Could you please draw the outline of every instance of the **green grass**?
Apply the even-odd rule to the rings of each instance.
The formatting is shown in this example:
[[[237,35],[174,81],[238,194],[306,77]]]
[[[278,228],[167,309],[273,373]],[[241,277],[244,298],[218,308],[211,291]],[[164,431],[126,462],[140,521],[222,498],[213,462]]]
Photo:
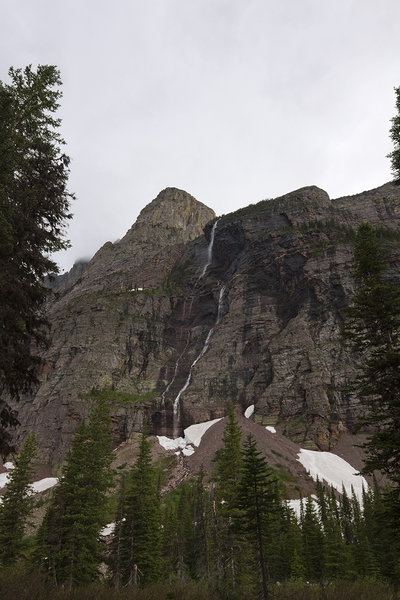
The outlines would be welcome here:
[[[139,402],[147,402],[152,400],[158,394],[155,392],[149,392],[142,394],[138,394],[119,392],[114,390],[102,389],[103,390],[92,389],[89,393],[80,395],[80,399],[98,399],[105,400],[112,403],[116,404],[120,404],[127,405]]]
[[[14,600],[169,600],[254,600],[259,597],[257,590],[248,587],[241,589],[236,589],[234,594],[227,595],[212,584],[204,581],[172,582],[162,582],[149,585],[143,588],[126,587],[116,590],[111,588],[105,583],[96,583],[83,587],[68,589],[56,587],[50,582],[46,582],[42,575],[36,571],[29,571],[21,565],[0,569],[0,598],[8,598]],[[328,582],[325,587],[325,600],[395,600],[396,596],[393,589],[390,585],[372,580],[362,580],[354,582],[344,581]],[[297,582],[291,582],[280,585],[270,585],[271,600],[319,600],[323,597],[320,585]]]
[[[272,454],[273,454],[281,458],[283,458],[284,457],[282,453],[279,452],[274,450],[275,449],[271,449]]]
[[[289,472],[285,466],[280,463],[277,463],[275,468],[277,472],[280,479],[284,482],[296,483],[297,479],[293,474]]]

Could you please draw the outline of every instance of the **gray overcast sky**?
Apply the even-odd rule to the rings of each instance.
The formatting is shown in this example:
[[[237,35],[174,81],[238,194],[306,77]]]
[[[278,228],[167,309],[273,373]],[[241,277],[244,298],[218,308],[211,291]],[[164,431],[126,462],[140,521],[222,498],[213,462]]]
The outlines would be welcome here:
[[[69,189],[78,195],[72,207],[74,218],[67,231],[73,247],[57,257],[62,269],[69,269],[77,258],[89,257],[106,241],[120,239],[135,220],[140,210],[168,185],[184,189],[220,214],[308,185],[317,184],[334,197],[356,193],[382,184],[391,179],[390,164],[385,155],[393,149],[389,136],[390,120],[395,114],[394,86],[400,85],[400,0],[127,0],[13,0],[0,0],[2,11],[0,27],[0,79],[8,82],[8,67],[55,63],[60,69],[63,82],[62,133],[67,142],[67,152],[72,158]]]

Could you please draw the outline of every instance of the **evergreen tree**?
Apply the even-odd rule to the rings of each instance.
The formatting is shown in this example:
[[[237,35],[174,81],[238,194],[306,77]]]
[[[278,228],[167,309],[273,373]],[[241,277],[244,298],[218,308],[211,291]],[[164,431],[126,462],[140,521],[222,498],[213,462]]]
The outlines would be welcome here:
[[[390,130],[390,137],[392,138],[394,145],[394,150],[388,155],[391,160],[392,169],[392,173],[396,184],[400,184],[400,86],[395,88],[396,98],[396,102],[397,114],[392,119],[392,126]]]
[[[195,548],[197,559],[197,576],[209,579],[210,575],[210,546],[209,523],[210,519],[209,514],[209,495],[204,486],[204,480],[205,474],[203,465],[202,464],[200,470],[196,478],[196,486],[195,490],[196,494],[196,504],[195,508],[196,512],[195,519],[196,543]]]
[[[177,534],[177,573],[180,580],[183,581],[188,577],[195,579],[197,578],[196,534],[195,519],[195,492],[193,480],[181,483],[180,490],[179,501],[177,505],[176,517],[178,521]]]
[[[0,562],[4,564],[10,564],[20,557],[24,548],[23,540],[26,525],[30,514],[34,506],[34,502],[31,490],[30,485],[34,471],[36,455],[36,443],[34,434],[29,434],[16,461],[14,470],[10,473],[7,485],[7,490],[2,497],[2,503],[0,506]]]
[[[399,408],[400,404],[400,287],[389,282],[385,274],[387,267],[387,255],[371,224],[362,223],[358,229],[355,244],[355,276],[359,286],[346,315],[345,334],[352,348],[361,358],[360,373],[355,382],[354,388],[366,410],[360,422],[360,426],[374,427],[374,431],[364,445],[367,455],[363,473],[372,473],[377,470],[387,474],[397,487],[400,485],[400,414]]]
[[[35,546],[32,561],[36,565],[45,572],[47,579],[56,586],[64,581],[61,571],[60,564],[60,554],[62,549],[63,539],[62,531],[63,525],[64,501],[62,486],[58,486],[54,489],[52,498],[36,535]]]
[[[233,520],[236,508],[236,499],[243,461],[241,446],[242,433],[235,416],[233,404],[230,402],[227,413],[227,421],[223,434],[222,441],[223,445],[216,453],[214,460],[215,465],[213,476],[215,483],[215,490],[214,507],[215,545],[218,545],[217,554],[219,576],[222,576],[226,593],[237,584],[240,575],[239,558],[242,554],[243,545],[239,535],[235,535],[233,531]],[[240,563],[243,564],[243,559]]]
[[[241,441],[242,433],[235,416],[233,404],[230,402],[228,407],[227,416],[227,422],[223,433],[222,442],[222,446],[216,453],[213,461],[215,465],[213,476],[216,484],[217,498],[220,503],[222,512],[227,514],[231,513],[235,503],[237,491],[237,487],[240,480],[243,457],[242,459]]]
[[[380,519],[380,529],[370,543],[379,564],[379,570],[398,587],[400,583],[400,571],[398,557],[400,541],[400,435],[400,286],[388,281],[388,254],[371,225],[362,223],[357,230],[354,255],[356,279],[359,287],[348,310],[345,334],[352,349],[359,353],[362,363],[354,387],[366,411],[359,425],[373,429],[364,446],[367,454],[363,473],[372,473],[376,470],[386,474],[392,482],[392,487],[386,494],[386,500],[382,505],[379,494],[373,493],[373,509],[368,512],[373,515],[372,524],[376,531],[376,524]],[[367,516],[369,496],[365,494],[367,502],[364,506],[365,520]]]
[[[122,548],[123,530],[124,516],[126,497],[126,475],[123,473],[120,484],[119,498],[112,541],[110,545],[109,554],[109,564],[111,575],[111,579],[113,587],[118,588],[120,584],[122,574],[121,571],[121,562]]]
[[[343,537],[344,544],[351,545],[354,541],[353,514],[352,503],[343,484],[342,489],[342,493],[340,499],[340,518]]]
[[[162,544],[165,569],[167,574],[175,573],[181,581],[185,579],[186,571],[184,561],[184,541],[181,536],[182,514],[180,513],[178,519],[178,507],[183,487],[188,483],[183,481],[178,487],[169,492],[165,498],[162,507]]]
[[[325,567],[324,562],[323,539],[323,534],[321,526],[312,498],[308,495],[302,517],[301,527],[302,529],[303,555],[303,560],[305,576],[308,580],[315,581],[319,581],[323,580],[325,576],[324,571]]]
[[[124,584],[135,585],[139,582],[143,584],[155,581],[160,578],[162,570],[160,498],[157,484],[158,472],[153,466],[150,449],[150,443],[146,436],[147,429],[145,428],[141,436],[139,454],[135,465],[128,477],[127,485],[125,515],[122,529],[121,548],[121,566],[122,580]]]
[[[280,495],[277,482],[276,481],[275,498],[273,504],[272,513],[274,518],[270,519],[268,528],[266,550],[267,562],[269,566],[272,579],[280,581],[286,581],[290,579],[302,579],[303,572],[298,560],[301,550],[301,534],[298,522],[295,514],[286,501],[282,501]],[[297,560],[297,565],[293,568],[293,563]]]
[[[98,575],[98,568],[102,560],[102,548],[99,538],[100,532],[106,523],[107,498],[106,493],[112,484],[111,459],[111,439],[109,433],[109,409],[103,401],[99,401],[92,409],[89,422],[82,421],[75,435],[58,487],[38,533],[37,540],[36,559],[56,583],[66,582],[69,588],[78,584],[85,584],[95,579]]]
[[[41,360],[30,352],[45,343],[45,327],[47,323],[42,310],[48,291],[43,284],[44,275],[58,271],[58,267],[49,257],[51,253],[67,247],[63,237],[63,227],[66,219],[70,218],[69,203],[72,196],[67,190],[69,158],[61,150],[64,142],[57,130],[61,121],[55,117],[61,93],[58,88],[61,83],[59,71],[53,66],[38,66],[36,72],[29,66],[23,70],[10,68],[11,84],[0,83],[0,428],[0,452],[5,456],[10,450],[10,436],[5,427],[16,424],[16,413],[9,408],[8,401],[10,396],[17,399],[21,393],[29,392],[37,383],[37,369]]]
[[[239,529],[247,536],[257,556],[262,585],[263,600],[268,600],[269,596],[268,583],[269,579],[265,548],[269,525],[274,517],[274,510],[276,506],[276,487],[274,486],[275,478],[265,459],[257,449],[255,440],[250,434],[244,443],[243,465],[237,493],[236,505],[238,510],[234,517]]]
[[[374,554],[370,541],[371,529],[371,523],[366,523],[366,515],[368,511],[367,504],[363,504],[364,509],[362,512],[359,500],[353,491],[351,500],[354,522],[354,539],[352,560],[357,576],[361,578],[377,579],[379,575],[378,563]]]
[[[373,561],[374,573],[382,576],[393,583],[397,587],[400,580],[400,548],[399,546],[400,536],[398,519],[399,509],[396,505],[398,500],[397,490],[393,490],[389,485],[382,493],[377,484],[375,479],[373,489],[364,492],[363,499],[365,527],[369,542],[370,547],[373,553]]]

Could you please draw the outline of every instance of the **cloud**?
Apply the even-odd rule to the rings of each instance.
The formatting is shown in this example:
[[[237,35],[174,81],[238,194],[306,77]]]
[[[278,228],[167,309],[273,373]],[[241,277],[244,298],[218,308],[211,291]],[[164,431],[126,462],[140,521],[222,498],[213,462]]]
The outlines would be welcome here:
[[[63,132],[72,159],[70,187],[77,195],[69,232],[73,247],[57,257],[63,268],[69,268],[77,256],[92,254],[107,240],[122,237],[140,211],[162,189],[168,186],[182,187],[220,214],[267,197],[273,197],[305,185],[315,184],[326,189],[332,197],[353,193],[382,184],[390,178],[390,165],[385,155],[391,150],[388,132],[394,111],[394,86],[400,85],[398,66],[400,43],[397,26],[400,16],[398,0],[388,0],[378,5],[374,0],[339,0],[332,2],[283,0],[278,3],[271,0],[193,0],[189,3],[178,0],[122,0],[117,3],[98,1],[56,3],[50,0],[22,0],[9,6],[0,26],[0,78],[6,81],[8,67],[31,63],[57,64],[62,71],[64,97],[62,103]]]

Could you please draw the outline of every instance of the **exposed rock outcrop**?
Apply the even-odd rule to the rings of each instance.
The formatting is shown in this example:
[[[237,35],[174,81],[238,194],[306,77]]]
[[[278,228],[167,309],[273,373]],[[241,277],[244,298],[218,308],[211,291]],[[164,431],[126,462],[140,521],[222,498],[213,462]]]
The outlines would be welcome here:
[[[202,276],[208,255],[215,213],[184,192],[168,187],[142,213],[120,243],[103,245],[81,274],[49,307],[49,317],[53,325],[51,346],[46,353],[41,386],[34,398],[27,398],[19,407],[21,437],[32,427],[37,431],[44,459],[58,463],[63,457],[79,419],[87,413],[96,394],[106,395],[113,403],[113,424],[116,443],[121,442],[148,420],[153,433],[172,433],[174,426],[185,427],[189,424],[224,416],[229,399],[243,407],[256,404],[255,418],[267,424],[280,423],[285,434],[309,448],[327,449],[335,445],[341,431],[351,431],[358,408],[357,401],[345,387],[355,374],[355,359],[347,353],[340,340],[341,312],[354,288],[351,271],[353,230],[362,220],[381,225],[384,233],[398,228],[400,215],[400,188],[387,184],[375,190],[335,201],[317,187],[306,187],[274,200],[261,202],[220,218],[215,227],[210,264]],[[387,234],[394,277],[399,267],[398,243]]]

